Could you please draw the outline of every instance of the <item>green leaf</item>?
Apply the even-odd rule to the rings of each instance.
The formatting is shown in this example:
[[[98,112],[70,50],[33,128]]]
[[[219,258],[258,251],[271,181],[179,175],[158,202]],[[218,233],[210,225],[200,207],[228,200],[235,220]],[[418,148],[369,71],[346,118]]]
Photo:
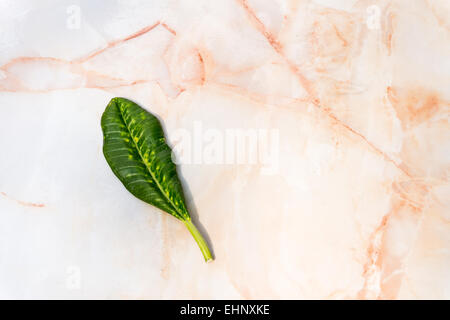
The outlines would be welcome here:
[[[124,98],[113,98],[106,108],[102,116],[101,123],[104,137],[103,152],[106,159],[113,172],[123,184],[128,191],[141,200],[154,206],[172,215],[183,222],[189,230],[198,244],[206,261],[212,260],[212,256],[204,239],[192,223],[189,213],[186,207],[184,195],[181,183],[177,175],[176,165],[172,161],[172,151],[166,142],[161,124],[157,118],[133,102]]]

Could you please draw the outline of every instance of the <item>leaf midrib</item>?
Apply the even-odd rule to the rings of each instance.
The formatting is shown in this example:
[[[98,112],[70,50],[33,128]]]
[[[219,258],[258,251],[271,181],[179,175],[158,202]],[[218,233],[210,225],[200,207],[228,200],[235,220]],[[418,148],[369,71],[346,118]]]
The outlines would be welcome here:
[[[134,140],[132,132],[124,118],[122,111],[119,106],[117,106],[119,110],[123,123],[124,121],[125,127],[126,127],[136,149],[141,159],[151,176],[154,181],[158,187],[158,188],[161,193],[171,205],[179,216],[181,220],[185,220],[183,214],[180,213],[178,209],[171,200],[165,193],[163,189],[156,178],[155,177],[152,171],[147,165],[145,161],[143,161],[143,157],[138,146],[136,141]],[[140,140],[140,138],[137,139]]]

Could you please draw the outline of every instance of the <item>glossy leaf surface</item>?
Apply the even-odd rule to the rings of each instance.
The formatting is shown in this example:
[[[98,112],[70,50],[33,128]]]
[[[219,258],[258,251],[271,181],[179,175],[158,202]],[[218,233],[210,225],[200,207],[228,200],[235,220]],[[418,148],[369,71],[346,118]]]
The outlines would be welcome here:
[[[125,98],[113,98],[106,108],[102,116],[101,123],[104,137],[103,152],[106,159],[113,172],[123,184],[128,191],[138,198],[174,216],[183,222],[199,246],[206,262],[213,259],[207,243],[193,223],[186,207],[181,183],[177,175],[176,166],[172,160],[172,151],[166,142],[161,124],[157,118],[135,103]]]
[[[189,219],[189,214],[186,208],[182,187],[176,172],[176,167],[171,158],[171,149],[166,143],[162,127],[158,119],[135,103],[124,98],[113,98],[108,105],[102,117],[101,124],[104,136],[103,153],[109,165],[114,173],[131,193],[138,198],[157,207],[181,220]]]

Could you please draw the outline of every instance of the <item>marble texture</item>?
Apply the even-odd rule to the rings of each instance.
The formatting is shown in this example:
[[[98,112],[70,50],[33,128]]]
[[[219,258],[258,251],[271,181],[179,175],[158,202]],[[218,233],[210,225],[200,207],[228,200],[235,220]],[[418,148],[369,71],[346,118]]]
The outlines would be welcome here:
[[[450,299],[450,2],[445,0],[202,0],[171,1],[117,0],[112,1],[0,0],[0,298],[249,299],[254,298],[325,299]],[[216,260],[206,265],[192,237],[180,222],[128,194],[103,159],[100,117],[109,99],[115,96],[129,97],[160,117],[171,142],[178,128],[190,130],[195,122],[220,131],[230,128],[275,129],[279,134],[278,171],[274,174],[261,174],[261,166],[247,163],[223,164],[180,164],[180,172],[191,212],[211,242]]]

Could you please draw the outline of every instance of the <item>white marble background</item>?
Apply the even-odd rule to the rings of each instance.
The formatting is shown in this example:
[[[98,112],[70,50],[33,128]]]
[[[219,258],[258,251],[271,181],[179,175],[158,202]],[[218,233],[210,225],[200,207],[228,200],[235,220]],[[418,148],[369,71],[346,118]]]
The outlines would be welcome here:
[[[226,298],[310,298],[383,299],[450,298],[450,58],[450,1],[444,0],[194,0],[175,1],[113,0],[108,1],[0,0],[0,298]],[[228,128],[277,130],[279,134],[279,169],[272,175],[264,174],[260,165],[183,164],[180,169],[190,209],[211,241],[216,260],[206,265],[194,241],[181,223],[131,196],[116,179],[103,158],[100,117],[110,98],[124,95],[161,117],[170,141],[178,128],[192,129],[195,122],[222,132]]]

